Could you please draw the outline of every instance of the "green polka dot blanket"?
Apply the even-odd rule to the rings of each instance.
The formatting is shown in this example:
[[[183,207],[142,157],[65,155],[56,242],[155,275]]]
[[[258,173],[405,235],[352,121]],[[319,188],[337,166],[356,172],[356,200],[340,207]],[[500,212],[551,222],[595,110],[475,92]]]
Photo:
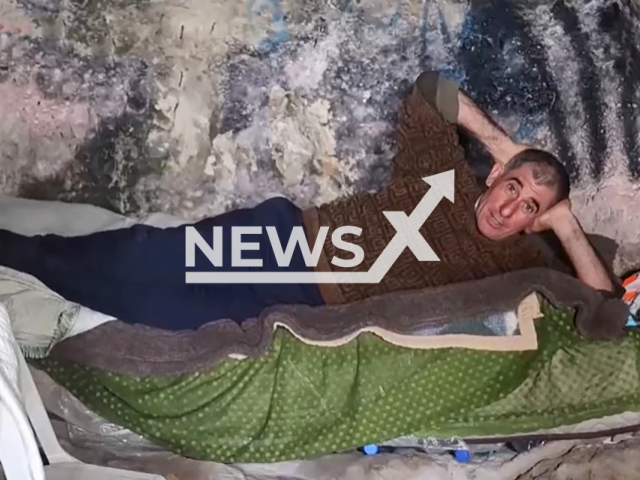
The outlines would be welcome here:
[[[45,359],[37,364],[97,413],[185,456],[221,462],[273,462],[344,451],[410,434],[445,437],[454,436],[512,434],[559,426],[640,408],[640,334],[633,332],[616,342],[586,342],[574,332],[572,311],[557,310],[544,303],[543,316],[536,325],[540,346],[535,352],[485,352],[462,349],[414,350],[393,346],[368,333],[341,347],[314,347],[301,343],[283,329],[277,332],[269,353],[257,359],[225,360],[214,368],[188,375],[138,378]]]

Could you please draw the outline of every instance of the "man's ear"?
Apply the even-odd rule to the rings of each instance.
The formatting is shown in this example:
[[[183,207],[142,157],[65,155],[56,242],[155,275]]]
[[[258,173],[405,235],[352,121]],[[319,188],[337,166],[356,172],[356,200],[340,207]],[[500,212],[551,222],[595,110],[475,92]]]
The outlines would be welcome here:
[[[495,181],[503,172],[505,167],[501,164],[497,162],[495,162],[488,177],[487,176],[486,183],[487,187],[490,187]]]

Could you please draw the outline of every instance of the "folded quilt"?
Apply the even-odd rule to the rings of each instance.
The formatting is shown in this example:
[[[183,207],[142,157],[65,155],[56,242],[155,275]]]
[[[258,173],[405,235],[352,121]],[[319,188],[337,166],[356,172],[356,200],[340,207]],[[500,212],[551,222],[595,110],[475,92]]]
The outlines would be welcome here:
[[[91,310],[75,303],[68,301],[50,289],[44,284],[32,276],[6,267],[0,267],[0,303],[5,310],[10,320],[13,335],[26,358],[42,358],[48,355],[53,347],[59,342],[74,335],[80,334],[106,322],[114,320],[113,318]]]
[[[14,336],[25,356],[34,358],[41,358],[47,355],[52,347],[56,342],[66,338],[76,325],[81,307],[66,300],[49,289],[44,284],[33,277],[5,267],[0,267],[0,302],[5,308],[11,323]]]
[[[39,365],[96,413],[186,457],[223,462],[265,462],[289,460],[354,449],[368,443],[377,443],[406,435],[448,437],[511,435],[558,427],[623,412],[640,410],[640,376],[637,358],[640,353],[640,336],[635,330],[617,341],[586,341],[576,332],[572,309],[557,310],[542,302],[543,317],[535,322],[539,344],[538,350],[501,352],[464,349],[413,349],[395,346],[368,332],[332,349],[304,344],[284,329],[278,329],[267,352],[259,357],[236,360],[228,358],[213,366],[182,375],[126,375],[47,358]]]

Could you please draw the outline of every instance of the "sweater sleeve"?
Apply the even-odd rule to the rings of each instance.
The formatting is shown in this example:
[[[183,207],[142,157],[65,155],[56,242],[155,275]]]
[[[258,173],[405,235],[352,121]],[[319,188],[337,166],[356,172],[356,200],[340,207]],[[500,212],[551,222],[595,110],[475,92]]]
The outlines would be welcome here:
[[[435,108],[425,101],[418,89],[414,87],[412,92],[403,103],[399,112],[399,125],[397,134],[398,152],[393,161],[393,179],[409,176],[421,178],[448,170],[458,168],[465,163],[464,152],[461,147],[455,126],[447,122],[438,112]]]

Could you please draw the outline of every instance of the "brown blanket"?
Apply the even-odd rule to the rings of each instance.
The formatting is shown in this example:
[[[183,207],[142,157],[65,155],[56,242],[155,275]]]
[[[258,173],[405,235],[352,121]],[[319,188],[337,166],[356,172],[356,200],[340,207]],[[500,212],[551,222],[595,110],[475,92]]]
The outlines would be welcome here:
[[[417,335],[426,328],[452,324],[459,320],[502,312],[517,311],[527,297],[535,291],[557,307],[571,307],[576,309],[576,323],[578,330],[585,338],[612,339],[622,335],[628,314],[627,306],[619,299],[608,299],[571,276],[548,269],[531,269],[501,275],[487,279],[428,289],[393,293],[346,305],[314,307],[300,305],[278,306],[267,309],[262,314],[239,325],[230,321],[213,322],[196,331],[173,332],[116,321],[108,323],[59,343],[51,352],[50,357],[115,372],[142,375],[155,375],[189,373],[212,365],[231,354],[257,356],[269,348],[275,327],[281,325],[310,343],[327,344],[344,342],[363,331],[373,331],[392,341]]]

